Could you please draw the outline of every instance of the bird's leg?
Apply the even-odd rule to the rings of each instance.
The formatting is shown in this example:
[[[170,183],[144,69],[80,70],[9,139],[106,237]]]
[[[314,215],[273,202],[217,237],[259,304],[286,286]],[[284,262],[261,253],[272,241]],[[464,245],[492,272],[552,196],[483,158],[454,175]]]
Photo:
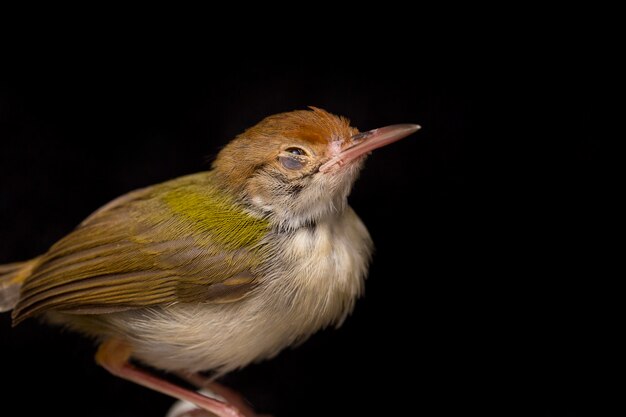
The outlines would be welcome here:
[[[96,361],[112,374],[181,400],[190,402],[202,409],[210,412],[214,414],[218,417],[245,417],[236,407],[183,388],[160,378],[136,367],[132,365],[129,361],[132,351],[131,347],[127,344],[117,339],[109,339],[101,344],[96,355]]]
[[[254,412],[250,405],[247,402],[247,401],[241,394],[234,390],[218,383],[214,381],[210,381],[204,386],[208,389],[223,398],[229,403],[235,405],[239,409],[243,411],[246,416],[255,416]]]
[[[218,396],[224,399],[228,403],[234,405],[248,417],[261,417],[256,414],[247,401],[242,395],[234,390],[216,382],[215,382],[213,378],[204,376],[199,373],[183,373],[181,372],[176,374],[177,376],[200,389],[207,389]]]
[[[215,417],[215,414],[212,413],[202,409],[197,408],[195,409],[186,411],[181,414],[177,414],[171,415],[172,411],[169,412],[167,416],[168,417],[172,416],[173,417]]]
[[[207,386],[213,381],[213,377],[207,376],[197,372],[184,372],[175,372],[176,376],[190,384],[199,389],[203,388]]]

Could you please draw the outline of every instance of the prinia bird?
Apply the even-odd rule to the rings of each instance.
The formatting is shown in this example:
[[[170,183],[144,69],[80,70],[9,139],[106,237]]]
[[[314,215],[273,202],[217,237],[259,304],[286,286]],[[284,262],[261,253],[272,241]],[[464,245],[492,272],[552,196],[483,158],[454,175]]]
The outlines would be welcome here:
[[[352,309],[363,288],[373,244],[363,223],[346,201],[368,153],[407,136],[420,128],[414,124],[398,124],[361,133],[346,119],[316,108],[272,115],[239,135],[221,150],[209,171],[186,176],[130,192],[101,207],[39,257],[27,261],[0,266],[0,311],[11,311],[14,326],[34,316],[87,335],[99,342],[96,361],[111,373],[182,400],[186,400],[219,417],[253,416],[253,411],[235,396],[207,381],[223,398],[215,399],[177,385],[136,364],[141,363],[197,381],[198,371],[212,370],[215,377],[259,360],[269,358],[327,326],[340,325]]]

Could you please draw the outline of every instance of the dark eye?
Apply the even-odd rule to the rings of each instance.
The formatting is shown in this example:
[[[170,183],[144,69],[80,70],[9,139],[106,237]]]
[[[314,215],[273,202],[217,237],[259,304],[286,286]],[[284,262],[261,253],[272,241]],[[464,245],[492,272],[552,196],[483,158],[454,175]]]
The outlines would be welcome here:
[[[285,151],[294,155],[303,156],[301,155],[306,155],[306,152],[302,149],[298,147],[290,147],[289,149],[288,147]]]
[[[299,159],[289,156],[279,156],[279,160],[284,168],[291,170],[298,170],[303,168],[304,166],[304,162]]]

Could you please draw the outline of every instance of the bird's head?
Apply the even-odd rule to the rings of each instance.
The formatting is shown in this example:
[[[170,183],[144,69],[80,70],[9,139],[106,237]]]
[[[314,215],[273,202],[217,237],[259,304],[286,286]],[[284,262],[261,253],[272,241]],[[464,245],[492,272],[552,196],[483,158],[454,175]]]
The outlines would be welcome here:
[[[321,218],[342,211],[346,204],[347,197],[367,155],[373,150],[398,140],[418,130],[420,126],[410,124],[396,125],[361,133],[346,119],[316,108],[301,110],[278,114],[266,118],[231,141],[219,154],[213,165],[222,185],[238,196],[253,210],[264,215],[283,227],[292,228],[315,222]]]

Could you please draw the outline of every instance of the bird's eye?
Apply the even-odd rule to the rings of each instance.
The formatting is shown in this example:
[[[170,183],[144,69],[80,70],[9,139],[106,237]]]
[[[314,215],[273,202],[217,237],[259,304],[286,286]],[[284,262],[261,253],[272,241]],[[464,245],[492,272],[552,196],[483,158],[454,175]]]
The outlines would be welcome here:
[[[290,170],[298,170],[303,168],[305,164],[303,160],[290,156],[279,156],[279,160],[283,167]]]
[[[302,149],[298,147],[289,147],[291,148],[287,148],[285,151],[294,155],[302,156],[307,154],[306,153],[303,149]]]
[[[306,158],[307,152],[303,149],[299,147],[288,147],[284,151],[278,158],[283,167],[290,170],[298,170],[303,169],[307,162]]]

